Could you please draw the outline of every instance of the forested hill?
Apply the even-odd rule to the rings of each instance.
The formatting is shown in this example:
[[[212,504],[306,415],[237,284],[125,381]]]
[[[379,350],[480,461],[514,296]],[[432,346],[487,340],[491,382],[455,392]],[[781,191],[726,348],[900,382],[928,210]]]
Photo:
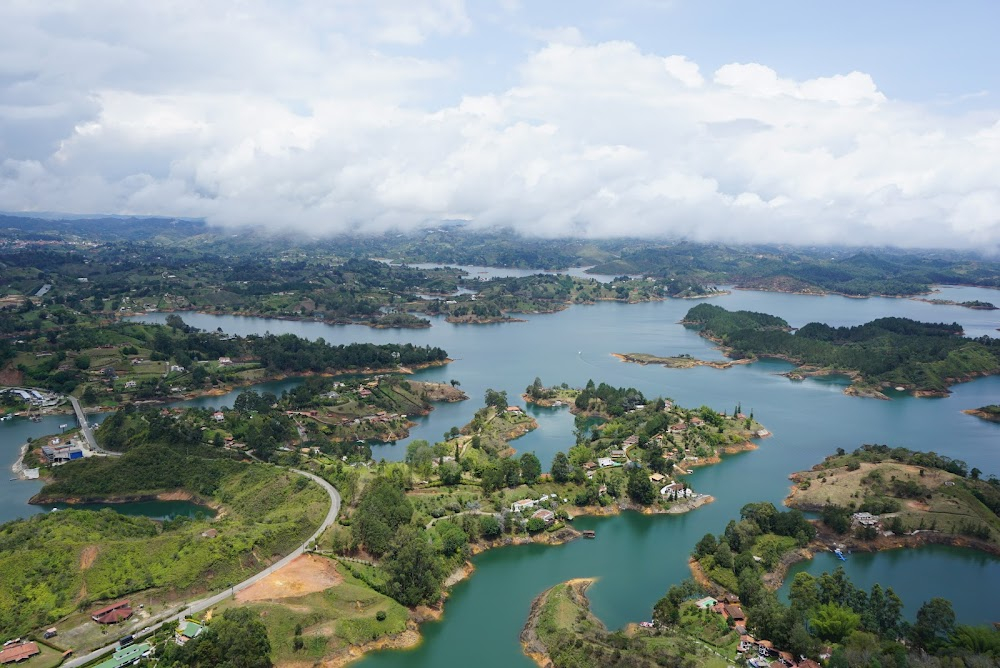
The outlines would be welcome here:
[[[769,315],[744,311],[732,312],[718,306],[700,304],[689,311],[684,320],[686,324],[700,326],[703,335],[723,343],[732,357],[778,356],[811,367],[857,373],[862,383],[869,386],[901,386],[920,391],[941,392],[949,385],[979,375],[1000,374],[1000,340],[987,337],[973,339],[962,337],[962,328],[959,324],[925,323],[903,318],[880,318],[859,326],[834,328],[821,323],[810,323],[793,333],[784,320]]]

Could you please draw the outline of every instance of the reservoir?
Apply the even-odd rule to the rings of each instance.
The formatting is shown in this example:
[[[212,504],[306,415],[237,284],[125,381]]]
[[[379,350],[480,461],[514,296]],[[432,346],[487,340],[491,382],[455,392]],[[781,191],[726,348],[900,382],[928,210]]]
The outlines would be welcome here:
[[[480,668],[535,665],[522,654],[517,638],[532,599],[546,588],[573,577],[599,577],[590,592],[593,610],[612,630],[628,622],[649,619],[653,605],[669,586],[688,576],[687,556],[705,532],[720,533],[748,501],[770,501],[779,506],[789,489],[791,472],[811,467],[840,447],[851,450],[865,443],[888,443],[960,458],[990,474],[1000,474],[1000,426],[962,414],[960,410],[1000,402],[1000,376],[956,385],[947,399],[916,399],[902,394],[890,402],[845,396],[843,379],[810,379],[795,383],[778,374],[791,368],[788,363],[768,360],[724,370],[710,368],[672,369],[619,362],[611,353],[641,352],[664,356],[685,353],[704,359],[724,359],[711,343],[677,323],[696,301],[671,300],[644,304],[603,303],[575,306],[555,314],[517,316],[528,322],[491,325],[453,325],[435,317],[430,328],[385,330],[320,323],[187,313],[181,314],[187,324],[209,331],[219,328],[230,334],[290,333],[335,344],[356,342],[432,344],[444,348],[455,362],[417,373],[416,380],[459,381],[471,400],[454,404],[440,404],[411,431],[411,437],[436,441],[451,427],[466,424],[481,405],[486,388],[507,391],[510,403],[523,405],[520,395],[537,375],[546,384],[583,385],[588,380],[638,388],[649,397],[662,395],[690,408],[705,405],[730,412],[738,402],[774,433],[754,451],[737,454],[685,478],[695,490],[715,496],[716,502],[681,516],[645,516],[629,513],[610,518],[579,518],[577,529],[595,529],[598,539],[553,547],[533,545],[490,551],[473,559],[477,573],[454,588],[441,621],[422,626],[425,642],[413,651],[375,653],[357,666],[467,665],[471,656]],[[1000,579],[1000,561],[968,550],[934,548],[873,555],[851,555],[843,565],[857,585],[869,587],[873,578],[896,589],[910,618],[925,599],[941,595],[953,600],[960,622],[1000,622],[1000,600],[974,595]],[[797,327],[812,321],[854,326],[882,316],[902,316],[925,321],[961,323],[969,336],[998,335],[999,312],[930,304],[907,299],[823,297],[735,290],[710,302],[731,309],[747,309],[779,315]],[[511,444],[519,451],[535,451],[547,468],[554,452],[573,446],[574,417],[565,409],[530,409],[540,428]],[[944,288],[932,298],[999,302],[1000,292],[973,288]],[[405,442],[373,447],[375,459],[400,460],[405,454]],[[26,434],[9,443],[5,426],[0,425],[0,454],[12,462]],[[4,519],[32,512],[15,498],[3,497]],[[233,405],[234,394],[186,403],[207,406]],[[804,567],[815,573],[833,566],[821,557]],[[163,323],[167,314],[153,313],[136,319]],[[296,381],[284,381],[265,388],[276,393]]]

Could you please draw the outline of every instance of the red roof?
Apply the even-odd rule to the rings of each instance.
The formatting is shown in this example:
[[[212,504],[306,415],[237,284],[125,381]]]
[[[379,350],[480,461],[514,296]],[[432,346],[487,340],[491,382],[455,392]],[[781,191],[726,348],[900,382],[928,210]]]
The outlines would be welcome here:
[[[5,664],[17,662],[27,659],[40,653],[36,642],[28,642],[17,645],[10,646],[0,651],[0,664]]]
[[[98,622],[104,624],[111,624],[120,622],[125,620],[132,616],[133,610],[129,607],[125,607],[123,608],[117,608],[99,616],[94,616],[94,619]]]
[[[130,600],[122,600],[115,603],[109,605],[96,611],[92,612],[92,617],[97,617],[101,616],[118,608],[126,607],[130,606]]]

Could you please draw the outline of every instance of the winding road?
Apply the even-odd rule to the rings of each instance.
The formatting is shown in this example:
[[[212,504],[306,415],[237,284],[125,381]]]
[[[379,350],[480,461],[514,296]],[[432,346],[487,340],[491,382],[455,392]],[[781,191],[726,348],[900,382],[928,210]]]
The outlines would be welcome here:
[[[331,500],[331,506],[325,519],[318,529],[300,546],[279,561],[247,579],[215,595],[191,602],[179,613],[172,613],[166,618],[132,633],[136,638],[153,633],[165,625],[174,625],[184,618],[216,605],[278,570],[303,554],[312,542],[318,540],[322,533],[336,521],[342,502],[339,492],[330,484],[315,474],[297,469],[288,469],[291,471],[309,478],[321,486],[328,494]],[[93,651],[86,655],[76,657],[62,665],[68,668],[72,668],[85,665],[117,649],[117,642]]]

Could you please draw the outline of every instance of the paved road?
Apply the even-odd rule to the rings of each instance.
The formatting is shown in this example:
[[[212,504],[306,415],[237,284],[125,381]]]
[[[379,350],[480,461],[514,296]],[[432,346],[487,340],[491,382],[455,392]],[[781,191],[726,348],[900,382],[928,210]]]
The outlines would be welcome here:
[[[339,492],[325,480],[311,473],[295,469],[289,469],[294,472],[307,477],[318,483],[329,494],[331,501],[331,507],[325,519],[316,532],[294,551],[279,561],[246,580],[215,595],[192,602],[179,613],[173,613],[166,619],[132,633],[136,637],[145,636],[158,630],[165,625],[174,626],[183,618],[200,612],[221,602],[278,570],[303,554],[310,543],[318,539],[323,532],[335,522],[341,506],[341,498]],[[85,665],[107,654],[117,648],[117,643],[96,650],[86,655],[77,657],[63,664],[66,668],[72,668]]]
[[[79,424],[82,432],[88,444],[89,449],[93,452],[111,456],[121,456],[122,453],[108,451],[103,449],[98,445],[84,413],[79,401],[76,397],[69,395],[68,397],[73,406]]]

